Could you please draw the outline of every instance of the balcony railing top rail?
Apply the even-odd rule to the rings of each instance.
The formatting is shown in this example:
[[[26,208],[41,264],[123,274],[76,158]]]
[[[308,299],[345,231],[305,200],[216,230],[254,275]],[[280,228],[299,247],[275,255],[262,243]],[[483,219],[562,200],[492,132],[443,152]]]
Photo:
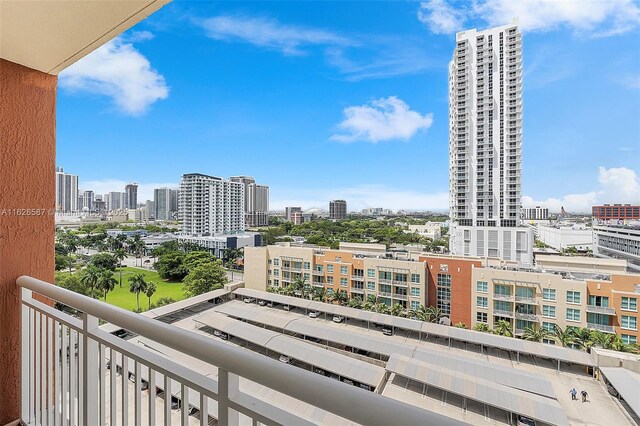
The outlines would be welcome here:
[[[587,305],[585,310],[589,313],[603,314],[606,315],[615,316],[616,312],[614,308],[591,305]]]
[[[362,424],[421,424],[458,425],[464,423],[378,394],[350,386],[305,370],[293,367],[256,353],[215,340],[211,338],[145,317],[27,276],[20,276],[16,282],[22,289],[23,320],[30,323],[23,327],[23,352],[38,357],[39,347],[31,348],[30,344],[41,339],[35,335],[39,321],[63,324],[76,333],[80,350],[78,373],[82,375],[104,373],[102,358],[105,343],[122,354],[123,366],[128,365],[126,360],[135,359],[135,372],[140,373],[141,366],[157,367],[168,375],[175,363],[143,348],[137,347],[130,342],[115,337],[97,327],[98,320],[103,320],[150,340],[218,368],[218,382],[189,370],[189,383],[198,383],[202,404],[204,394],[218,401],[218,421],[222,424],[229,424],[233,412],[256,414],[256,399],[236,389],[239,376],[346,419]],[[85,377],[76,391],[80,392],[76,415],[82,424],[89,424],[103,415],[104,407],[99,407],[100,400],[91,398],[91,393],[102,379]],[[29,385],[40,381],[23,377],[30,371],[30,360],[22,358],[23,372],[22,390],[23,400],[23,420],[32,423],[33,418],[42,423],[48,422],[28,407],[38,389],[31,389]],[[32,291],[84,313],[80,321],[32,299]],[[37,321],[29,316],[29,311],[43,313],[48,319]],[[182,404],[182,424],[187,424],[189,404]],[[253,418],[267,424],[279,422],[262,414]],[[140,392],[135,392],[136,420],[139,415]],[[272,407],[269,413],[286,413],[286,407]],[[43,334],[53,337],[54,333],[47,327]],[[140,391],[140,381],[135,381],[135,391]],[[114,381],[116,368],[111,368]],[[36,370],[36,376],[45,372]],[[150,362],[144,364],[147,355]],[[265,406],[259,400],[258,405]]]

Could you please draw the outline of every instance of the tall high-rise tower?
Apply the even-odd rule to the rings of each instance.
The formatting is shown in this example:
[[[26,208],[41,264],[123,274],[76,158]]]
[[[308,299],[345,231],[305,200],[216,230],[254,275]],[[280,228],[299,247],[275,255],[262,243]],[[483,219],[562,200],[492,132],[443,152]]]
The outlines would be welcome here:
[[[329,205],[330,219],[335,220],[341,220],[347,218],[347,202],[344,200],[332,200]]]
[[[125,204],[122,208],[129,209],[137,209],[137,197],[138,183],[130,183],[125,186]]]
[[[55,203],[56,211],[61,212],[74,212],[78,210],[78,198],[79,194],[78,185],[78,176],[69,174],[64,172],[63,168],[57,167],[55,172],[56,178],[56,186]]]
[[[182,175],[178,197],[178,216],[182,226],[183,234],[193,236],[213,236],[219,234],[227,234],[243,232],[245,228],[244,187],[242,183],[229,181],[216,177],[195,173]]]
[[[512,24],[480,31],[474,29],[457,33],[456,46],[449,69],[450,117],[450,250],[453,254],[500,258],[532,265],[533,231],[529,228],[520,227],[522,156],[522,41],[516,20]]]
[[[264,185],[258,185],[253,177],[245,176],[230,176],[230,181],[243,183],[245,187],[245,221],[247,227],[255,227],[268,226],[269,194],[269,187]]]

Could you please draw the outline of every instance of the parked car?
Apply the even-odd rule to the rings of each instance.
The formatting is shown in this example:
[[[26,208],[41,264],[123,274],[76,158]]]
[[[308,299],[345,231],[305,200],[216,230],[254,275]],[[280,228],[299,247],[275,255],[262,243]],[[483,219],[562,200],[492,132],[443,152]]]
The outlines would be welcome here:
[[[218,330],[214,330],[213,335],[214,333],[214,336],[218,337],[224,340],[228,340],[228,335],[225,333]]]
[[[268,302],[267,305],[267,307],[274,307],[274,305],[278,305],[273,302]]]
[[[535,420],[532,419],[521,415],[517,415],[517,426],[535,426],[536,424]]]
[[[256,300],[254,298],[250,297],[245,297],[244,299],[244,303],[252,303]]]
[[[288,311],[292,310],[291,309],[290,305],[284,305],[283,308],[284,310]]]
[[[314,368],[314,372],[318,374],[325,375],[326,375],[326,372],[323,370],[319,368]]]
[[[311,318],[317,318],[320,314],[320,312],[316,311],[310,311],[308,315]]]
[[[362,383],[358,386],[361,386],[359,387],[368,391],[371,391],[372,390],[370,386],[366,384],[362,384]]]
[[[339,315],[334,315],[333,318],[333,322],[337,323],[341,323],[344,319],[344,317]]]
[[[266,305],[266,301],[262,300],[259,300],[258,303],[260,306],[264,306]]]
[[[393,334],[393,332],[391,328],[389,327],[385,327],[383,328],[382,329],[382,333],[387,336],[392,336]]]
[[[350,385],[354,385],[354,382],[352,380],[345,378],[342,379],[343,383]]]
[[[290,364],[291,362],[291,358],[285,355],[281,355],[279,358],[279,361],[285,363]]]

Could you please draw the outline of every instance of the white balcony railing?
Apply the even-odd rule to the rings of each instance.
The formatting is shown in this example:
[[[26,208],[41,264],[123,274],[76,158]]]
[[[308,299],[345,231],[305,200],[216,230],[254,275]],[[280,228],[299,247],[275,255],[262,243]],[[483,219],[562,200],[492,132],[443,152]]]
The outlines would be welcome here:
[[[586,308],[586,312],[591,313],[602,314],[611,316],[615,316],[616,312],[614,308],[591,305],[587,305]]]
[[[614,334],[615,330],[614,326],[601,324],[593,323],[587,323],[587,328],[599,331],[606,333]]]
[[[351,421],[362,424],[463,424],[452,419],[282,363],[268,357],[192,332],[124,310],[23,275],[16,281],[22,290],[21,325],[21,420],[29,425],[52,424],[86,425],[109,424],[172,424],[198,423],[205,426],[214,418],[222,425],[238,424],[242,414],[255,424],[312,424],[285,406],[277,406],[239,389],[240,377]],[[98,327],[100,321],[108,322],[166,347],[168,351],[184,355],[217,367],[217,376],[202,374],[157,352],[118,337]],[[82,313],[79,319],[55,309],[33,298],[34,293],[59,302]]]

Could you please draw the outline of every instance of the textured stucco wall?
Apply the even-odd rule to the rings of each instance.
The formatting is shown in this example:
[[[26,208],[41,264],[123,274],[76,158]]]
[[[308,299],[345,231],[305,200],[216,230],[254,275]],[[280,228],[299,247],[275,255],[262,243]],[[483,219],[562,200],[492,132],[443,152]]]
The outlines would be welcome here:
[[[55,198],[54,171],[55,167],[55,103],[57,77],[37,71],[0,59],[0,408],[0,424],[5,424],[20,417],[20,315],[19,292],[15,282],[18,276],[27,274],[52,283],[54,276],[54,216],[47,213],[54,208]],[[20,211],[13,209],[38,209],[45,211],[35,216],[22,216]]]

